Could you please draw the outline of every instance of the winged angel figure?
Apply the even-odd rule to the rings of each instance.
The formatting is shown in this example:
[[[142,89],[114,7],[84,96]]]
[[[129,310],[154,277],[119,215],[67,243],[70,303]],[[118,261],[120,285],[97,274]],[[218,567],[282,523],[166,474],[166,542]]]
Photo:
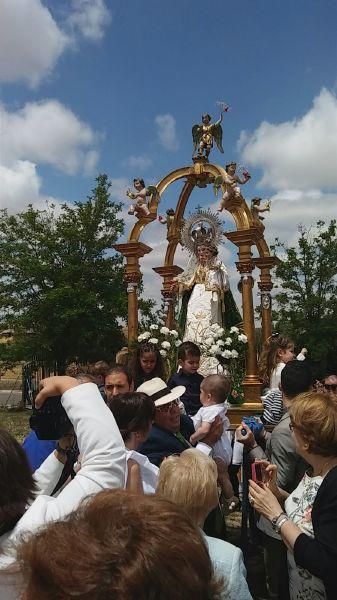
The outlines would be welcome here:
[[[215,123],[211,124],[211,116],[208,114],[202,114],[202,123],[194,125],[192,128],[192,133],[194,148],[193,156],[201,157],[204,155],[207,160],[213,145],[213,139],[214,139],[219,150],[222,154],[224,151],[222,145],[223,130],[222,129],[221,124],[223,117],[223,111],[218,119]]]

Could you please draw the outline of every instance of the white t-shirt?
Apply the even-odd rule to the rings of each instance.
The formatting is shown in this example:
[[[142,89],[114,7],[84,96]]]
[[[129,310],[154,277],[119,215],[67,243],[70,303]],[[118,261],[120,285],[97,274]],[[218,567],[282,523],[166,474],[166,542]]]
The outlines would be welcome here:
[[[157,483],[159,471],[158,467],[149,461],[148,457],[134,450],[128,450],[127,448],[126,452],[127,460],[132,459],[139,464],[142,484],[143,490],[145,494],[154,494],[156,490]],[[127,472],[126,475],[127,478]],[[126,486],[126,480],[125,483]]]
[[[219,441],[216,442],[213,446],[213,453],[212,451],[213,458],[221,458],[227,465],[230,463],[232,455],[232,449],[228,431],[230,423],[226,413],[228,408],[227,402],[216,404],[200,408],[198,412],[192,418],[196,432],[203,422],[213,423],[216,417],[220,415],[223,425],[223,433]]]

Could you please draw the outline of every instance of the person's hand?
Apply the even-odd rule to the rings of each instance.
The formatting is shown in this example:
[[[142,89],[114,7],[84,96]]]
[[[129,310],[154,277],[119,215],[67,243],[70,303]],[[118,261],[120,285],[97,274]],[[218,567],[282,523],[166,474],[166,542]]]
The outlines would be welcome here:
[[[243,422],[242,422],[240,426],[236,429],[235,436],[236,441],[240,442],[240,443],[244,444],[245,447],[250,448],[254,447],[256,444],[255,438],[253,433],[249,427]],[[244,430],[247,433],[243,433]]]
[[[35,404],[36,408],[40,408],[48,397],[59,396],[64,394],[68,390],[80,384],[75,378],[67,376],[53,376],[48,378],[41,380],[40,385],[40,390],[35,400]]]
[[[72,427],[72,431],[60,438],[58,442],[58,446],[63,450],[65,451],[70,450],[73,446],[75,438],[75,434],[73,429]]]
[[[274,518],[278,516],[283,510],[277,499],[268,486],[264,483],[259,485],[252,480],[249,480],[249,499],[251,506],[270,521]]]
[[[223,431],[223,424],[220,416],[217,416],[214,421],[211,425],[209,432],[205,435],[202,441],[210,447],[221,438]]]

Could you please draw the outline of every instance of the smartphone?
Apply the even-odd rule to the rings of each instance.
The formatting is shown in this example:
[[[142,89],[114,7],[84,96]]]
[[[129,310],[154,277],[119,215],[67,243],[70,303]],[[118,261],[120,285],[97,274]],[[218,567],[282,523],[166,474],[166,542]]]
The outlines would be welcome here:
[[[262,485],[264,481],[263,472],[263,466],[262,464],[258,462],[254,462],[251,466],[252,476],[252,480],[258,484],[258,485]]]

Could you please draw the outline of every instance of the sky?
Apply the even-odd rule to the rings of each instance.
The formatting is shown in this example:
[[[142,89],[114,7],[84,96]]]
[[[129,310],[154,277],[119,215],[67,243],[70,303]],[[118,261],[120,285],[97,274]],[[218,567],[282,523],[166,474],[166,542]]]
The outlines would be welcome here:
[[[270,244],[277,237],[292,245],[298,237],[298,225],[313,226],[318,219],[329,220],[337,216],[337,3],[333,0],[214,0],[207,3],[194,0],[0,0],[0,207],[16,213],[30,204],[42,208],[48,200],[58,203],[84,200],[94,186],[96,174],[106,172],[112,181],[111,196],[124,204],[122,216],[125,220],[127,234],[134,220],[127,213],[129,203],[124,193],[135,177],[143,177],[147,184],[154,184],[176,168],[192,164],[191,128],[206,111],[216,120],[219,115],[218,101],[225,101],[230,107],[223,120],[223,155],[214,147],[209,162],[221,165],[234,160],[248,169],[253,178],[241,190],[248,203],[256,195],[271,200],[271,212],[267,213],[265,237]],[[151,268],[162,265],[166,246],[165,227],[156,222],[146,228],[142,240],[154,248],[142,261],[146,296],[158,298],[160,286]],[[193,192],[186,210],[192,212],[197,206],[217,208],[212,188]],[[239,277],[235,269],[236,248],[227,241],[220,254],[228,266],[234,293]],[[181,183],[173,186],[161,199],[159,213],[163,215],[168,207],[174,207],[181,188]],[[225,231],[234,229],[230,213],[221,213]],[[188,255],[179,249],[176,262],[184,267]]]

